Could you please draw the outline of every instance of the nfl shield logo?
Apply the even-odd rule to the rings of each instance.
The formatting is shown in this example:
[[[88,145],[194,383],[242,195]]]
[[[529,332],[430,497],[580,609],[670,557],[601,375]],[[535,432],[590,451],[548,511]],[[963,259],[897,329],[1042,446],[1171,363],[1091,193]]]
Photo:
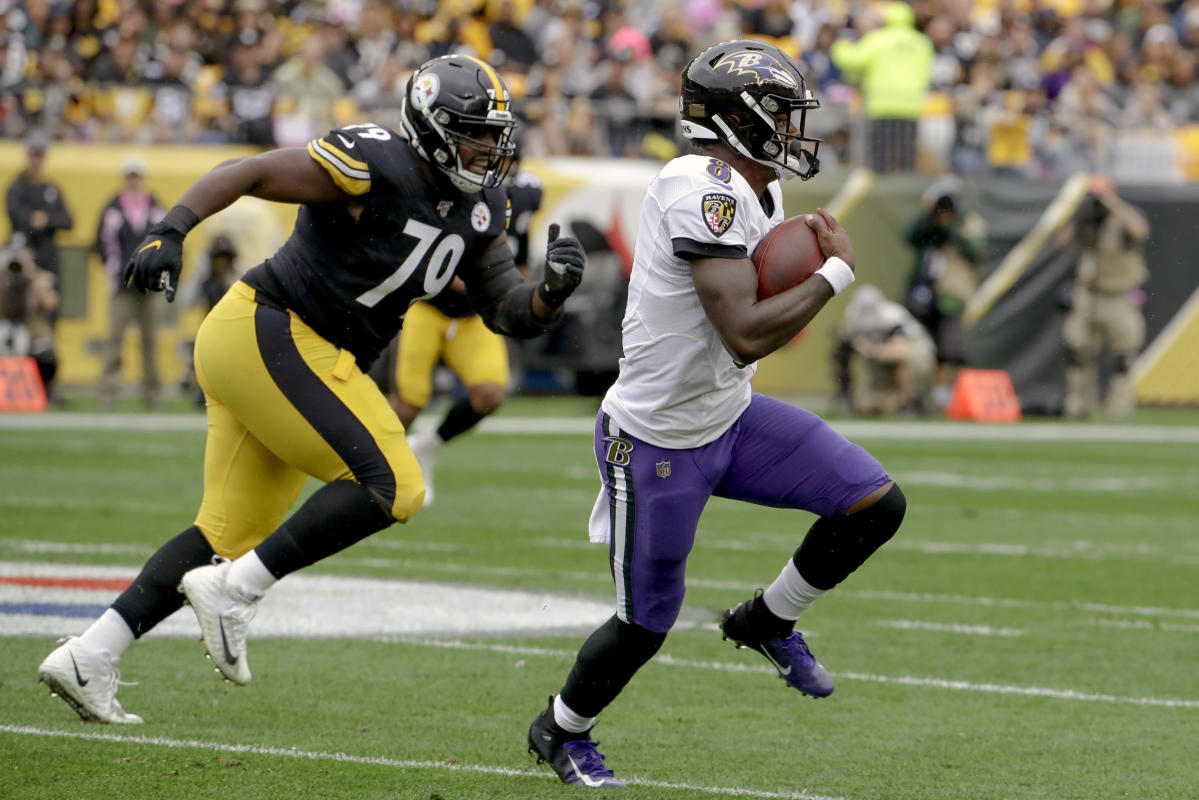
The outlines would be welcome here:
[[[671,474],[671,462],[667,461],[660,461],[655,464],[657,477],[665,479]]]

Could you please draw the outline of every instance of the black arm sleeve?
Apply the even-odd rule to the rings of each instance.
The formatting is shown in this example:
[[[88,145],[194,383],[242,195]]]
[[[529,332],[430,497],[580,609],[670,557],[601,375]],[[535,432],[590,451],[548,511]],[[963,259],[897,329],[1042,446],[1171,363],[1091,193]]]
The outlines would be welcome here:
[[[533,312],[532,301],[536,286],[524,280],[516,268],[510,248],[506,246],[492,248],[485,252],[473,269],[463,274],[469,300],[482,317],[487,327],[498,333],[516,338],[532,338],[550,330],[561,316],[560,310],[551,320],[542,319]]]

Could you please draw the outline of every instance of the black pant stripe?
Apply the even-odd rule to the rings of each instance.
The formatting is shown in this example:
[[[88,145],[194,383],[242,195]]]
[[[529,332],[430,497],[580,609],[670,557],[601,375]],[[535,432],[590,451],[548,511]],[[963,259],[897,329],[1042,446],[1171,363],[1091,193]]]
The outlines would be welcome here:
[[[260,304],[255,312],[255,327],[258,348],[269,373],[277,386],[291,404],[346,463],[356,480],[371,490],[389,510],[394,503],[396,494],[395,478],[391,466],[368,429],[321,380],[311,369],[300,354],[291,335],[289,314]]]

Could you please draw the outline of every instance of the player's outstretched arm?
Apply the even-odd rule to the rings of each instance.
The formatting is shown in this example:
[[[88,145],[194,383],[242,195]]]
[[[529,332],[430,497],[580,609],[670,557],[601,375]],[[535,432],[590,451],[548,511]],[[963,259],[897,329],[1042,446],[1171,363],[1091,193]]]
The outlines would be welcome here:
[[[151,227],[124,268],[121,282],[142,292],[165,291],[168,302],[173,301],[182,267],[182,242],[189,231],[203,219],[226,207],[242,196],[248,195],[274,201],[296,203],[314,203],[331,202],[348,197],[303,148],[285,148],[223,162],[194,183],[162,220]]]
[[[562,305],[582,280],[585,258],[581,245],[572,237],[558,237],[558,224],[552,224],[547,249],[545,275],[539,284],[526,283],[516,266],[505,234],[501,234],[484,254],[478,263],[463,271],[468,297],[489,328],[501,334],[521,338],[531,338],[545,332],[562,314]]]
[[[832,284],[822,276],[814,277],[772,297],[759,301],[756,269],[749,259],[702,258],[691,261],[693,281],[704,309],[737,364],[745,366],[769,354],[791,341],[834,295]],[[853,252],[848,235],[832,216],[819,208],[817,213],[808,216],[808,224],[815,232],[826,258],[838,257],[852,268]]]

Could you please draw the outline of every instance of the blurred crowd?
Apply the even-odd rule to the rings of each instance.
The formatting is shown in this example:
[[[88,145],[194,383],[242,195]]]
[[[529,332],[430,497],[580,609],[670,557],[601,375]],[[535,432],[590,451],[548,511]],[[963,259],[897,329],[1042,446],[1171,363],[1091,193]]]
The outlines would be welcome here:
[[[824,108],[810,123],[827,141],[820,154],[827,167],[853,159],[853,119],[860,118],[870,81],[838,56],[838,41],[860,39],[885,23],[887,3],[805,0],[297,0],[103,0],[0,2],[0,137],[24,138],[35,128],[58,140],[149,143],[245,143],[264,146],[298,144],[336,125],[366,118],[394,125],[407,76],[424,59],[449,52],[473,53],[502,72],[530,125],[526,151],[532,155],[674,156],[679,145],[675,122],[680,68],[709,43],[744,36],[770,40],[797,56]],[[1019,1],[912,0],[912,25],[932,51],[920,115],[943,123],[920,132],[935,151],[915,168],[964,172],[994,169],[1047,178],[1109,162],[1121,130],[1161,132],[1198,121],[1199,0],[1093,0]]]

